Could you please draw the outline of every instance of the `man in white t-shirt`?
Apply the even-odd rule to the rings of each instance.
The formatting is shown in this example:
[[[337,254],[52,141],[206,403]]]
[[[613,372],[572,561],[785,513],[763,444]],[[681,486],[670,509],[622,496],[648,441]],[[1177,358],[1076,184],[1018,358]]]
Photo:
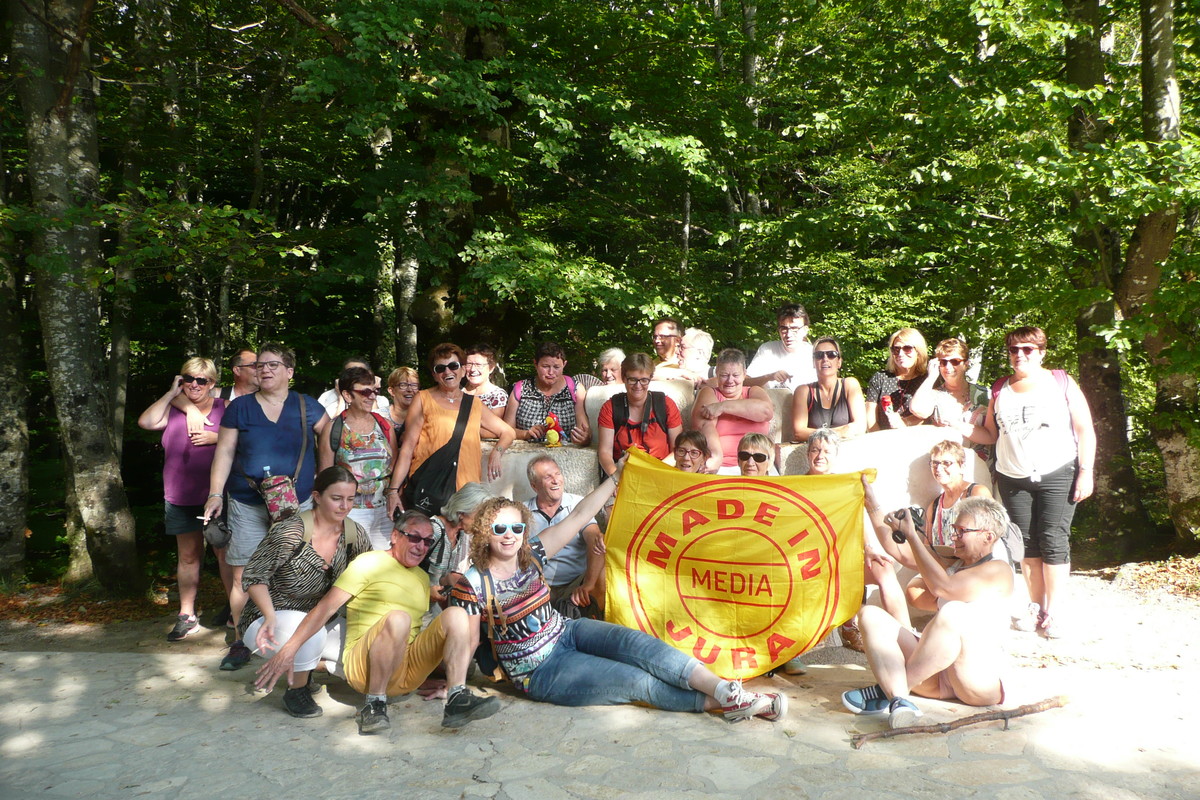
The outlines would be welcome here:
[[[816,375],[812,359],[812,346],[806,339],[809,328],[809,316],[804,307],[797,303],[782,305],[777,314],[779,340],[762,344],[747,369],[746,386],[762,386],[766,388],[785,388],[792,392],[799,386],[815,382]]]

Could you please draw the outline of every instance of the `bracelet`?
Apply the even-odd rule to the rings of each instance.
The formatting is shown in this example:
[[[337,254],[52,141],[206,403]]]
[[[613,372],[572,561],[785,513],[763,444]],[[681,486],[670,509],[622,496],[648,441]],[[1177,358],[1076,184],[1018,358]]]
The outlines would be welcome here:
[[[223,496],[222,494],[218,493],[208,494],[208,499],[215,498],[219,498]]]
[[[619,486],[619,482],[615,471],[613,474],[608,476],[612,483],[614,487]]]

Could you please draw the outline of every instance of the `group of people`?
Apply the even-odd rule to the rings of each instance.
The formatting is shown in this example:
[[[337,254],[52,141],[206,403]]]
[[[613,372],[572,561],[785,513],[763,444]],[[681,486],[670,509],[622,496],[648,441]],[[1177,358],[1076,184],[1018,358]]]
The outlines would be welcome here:
[[[453,727],[495,713],[499,704],[465,689],[466,670],[482,638],[506,676],[534,698],[569,705],[638,701],[674,710],[722,710],[729,719],[780,719],[787,709],[784,695],[752,693],[652,638],[603,622],[603,535],[594,518],[614,493],[627,449],[638,447],[686,472],[778,475],[778,447],[768,435],[776,411],[768,390],[793,392],[793,439],[807,443],[810,474],[832,473],[839,440],[878,430],[932,423],[953,434],[929,456],[933,477],[942,488],[919,529],[910,515],[883,515],[867,485],[867,507],[878,537],[868,537],[865,582],[878,582],[883,606],[864,608],[859,622],[878,685],[846,694],[844,703],[857,713],[889,712],[897,725],[919,714],[909,696],[957,697],[966,703],[997,703],[1004,691],[967,667],[985,647],[962,635],[980,601],[1005,592],[998,546],[1010,517],[1021,530],[1030,608],[1018,627],[1061,636],[1060,602],[1069,569],[1069,531],[1075,504],[1091,494],[1095,439],[1085,398],[1069,375],[1043,367],[1048,342],[1040,328],[1017,328],[1006,339],[1012,374],[986,390],[967,378],[970,350],[959,338],[938,343],[934,370],[921,333],[904,327],[890,337],[888,364],[863,387],[842,374],[842,348],[833,336],[808,343],[809,318],[802,306],[791,303],[777,313],[778,340],[767,342],[749,362],[740,350],[725,348],[710,368],[713,338],[664,319],[653,328],[654,355],[605,350],[597,361],[599,376],[569,374],[563,348],[546,342],[535,349],[534,374],[507,391],[491,382],[497,363],[493,348],[438,344],[428,357],[430,388],[421,390],[417,370],[401,366],[383,382],[363,361],[347,361],[331,390],[317,400],[290,389],[296,357],[280,343],[240,352],[230,360],[233,385],[217,391],[218,371],[210,359],[189,358],[164,394],[141,415],[139,426],[163,432],[165,528],[177,541],[180,608],[168,640],[180,640],[197,629],[196,593],[207,525],[228,529],[216,550],[235,639],[220,668],[239,669],[257,652],[265,658],[257,683],[269,687],[286,674],[285,710],[298,717],[319,716],[312,671],[337,673],[367,697],[357,719],[363,734],[388,728],[386,697],[416,689],[438,670],[446,683],[426,686],[446,699],[443,724]],[[514,441],[595,444],[603,481],[586,497],[564,493],[562,471],[549,455],[532,460],[527,475],[535,496],[524,505],[493,496],[486,483],[500,477],[504,453]],[[966,444],[992,463],[1001,506],[963,478]],[[675,401],[649,385],[664,380],[690,381],[694,399],[687,426]],[[623,388],[604,401],[593,432],[582,404],[588,387],[613,384]],[[280,515],[263,487],[290,476],[297,513]],[[912,630],[908,606],[937,612],[924,634]],[[905,588],[895,581],[894,561],[919,571]],[[485,464],[481,439],[496,440]]]

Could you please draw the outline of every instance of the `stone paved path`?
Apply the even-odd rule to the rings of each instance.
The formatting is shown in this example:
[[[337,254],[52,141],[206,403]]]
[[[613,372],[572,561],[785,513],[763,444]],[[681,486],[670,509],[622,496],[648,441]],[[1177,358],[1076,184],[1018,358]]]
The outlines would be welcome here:
[[[1200,741],[1193,721],[1200,706],[1198,605],[1138,599],[1095,581],[1080,580],[1080,634],[1068,644],[1013,633],[1009,645],[1017,666],[1009,700],[1014,705],[1060,694],[1070,695],[1070,706],[1013,721],[1008,730],[993,722],[943,735],[874,741],[854,751],[848,735],[880,728],[885,721],[852,717],[840,706],[840,692],[873,681],[860,658],[838,647],[813,652],[807,676],[759,678],[750,685],[786,690],[792,707],[786,722],[728,724],[716,717],[667,713],[633,707],[570,709],[537,704],[501,690],[502,712],[455,732],[440,728],[441,704],[410,697],[391,705],[392,731],[379,737],[359,737],[352,719],[359,697],[335,680],[317,698],[326,714],[315,720],[293,720],[280,709],[281,690],[262,696],[249,687],[250,670],[218,672],[220,636],[214,631],[180,645],[158,644],[169,623],[147,625],[142,641],[120,653],[99,645],[85,650],[12,628],[0,631],[0,798],[323,798],[625,798],[999,798],[1003,800],[1200,798]],[[921,701],[929,720],[946,721],[972,712],[954,704]]]

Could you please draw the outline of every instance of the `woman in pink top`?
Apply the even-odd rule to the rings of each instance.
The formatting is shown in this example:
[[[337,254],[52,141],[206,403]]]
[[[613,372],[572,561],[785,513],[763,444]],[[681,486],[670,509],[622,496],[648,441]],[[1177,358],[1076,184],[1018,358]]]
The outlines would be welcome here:
[[[211,390],[216,384],[218,376],[214,361],[204,358],[191,358],[183,364],[179,374],[175,375],[167,392],[141,414],[137,423],[142,429],[163,432],[164,463],[165,531],[177,540],[177,577],[180,605],[176,623],[167,636],[168,641],[178,641],[199,629],[195,605],[204,550],[201,521],[208,492],[210,468],[216,451],[217,431],[225,409],[225,400],[211,396]],[[189,434],[186,413],[170,404],[180,394],[206,419],[203,431]]]
[[[734,348],[727,348],[718,355],[716,370],[716,389],[706,386],[699,392],[692,410],[691,426],[705,435],[712,453],[709,464],[710,472],[720,470],[721,474],[739,474],[737,459],[738,443],[746,433],[768,433],[774,412],[773,404],[763,387],[745,387],[746,361],[744,352]]]

